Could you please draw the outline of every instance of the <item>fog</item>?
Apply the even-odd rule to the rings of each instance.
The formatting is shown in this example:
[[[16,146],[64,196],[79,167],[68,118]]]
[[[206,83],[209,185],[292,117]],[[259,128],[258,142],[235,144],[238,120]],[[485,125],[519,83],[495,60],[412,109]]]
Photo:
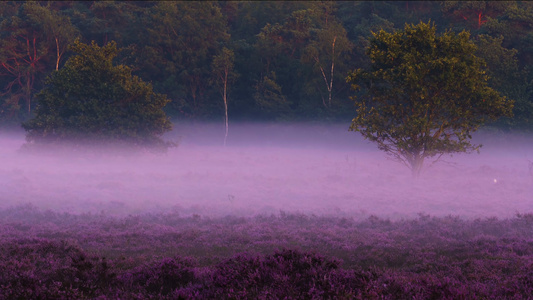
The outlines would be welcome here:
[[[366,217],[373,215],[394,219],[413,217],[420,213],[438,216],[454,215],[466,218],[489,217],[510,217],[518,213],[533,212],[533,178],[529,173],[528,160],[533,160],[533,138],[524,135],[481,132],[474,136],[474,141],[483,144],[480,154],[459,154],[443,157],[444,161],[425,168],[420,178],[414,180],[408,168],[386,157],[375,145],[363,139],[359,133],[347,132],[348,125],[290,124],[230,124],[227,146],[223,148],[224,124],[184,123],[175,124],[174,131],[164,138],[171,140],[180,140],[179,147],[171,148],[166,154],[140,153],[122,153],[100,150],[88,152],[59,149],[28,153],[19,150],[24,143],[24,132],[0,132],[0,209],[29,204],[39,208],[74,213],[106,214],[119,216],[149,212],[178,212],[183,215],[199,214],[207,216],[277,214],[281,211],[310,214]]]

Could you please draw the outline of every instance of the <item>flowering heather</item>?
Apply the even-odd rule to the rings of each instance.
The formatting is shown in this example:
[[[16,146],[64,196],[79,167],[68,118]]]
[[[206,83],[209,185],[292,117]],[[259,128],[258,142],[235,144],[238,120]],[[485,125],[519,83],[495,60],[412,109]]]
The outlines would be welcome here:
[[[141,299],[152,298],[215,299],[366,299],[371,298],[399,299],[470,299],[474,298],[497,299],[505,298],[528,299],[533,293],[533,214],[527,214],[505,219],[492,218],[468,219],[420,215],[416,218],[393,221],[373,216],[361,219],[280,212],[276,214],[245,217],[204,217],[199,215],[181,216],[178,212],[134,215],[123,217],[114,217],[103,214],[73,214],[42,210],[30,205],[0,210],[0,298],[64,299],[81,298],[113,299],[118,298]]]

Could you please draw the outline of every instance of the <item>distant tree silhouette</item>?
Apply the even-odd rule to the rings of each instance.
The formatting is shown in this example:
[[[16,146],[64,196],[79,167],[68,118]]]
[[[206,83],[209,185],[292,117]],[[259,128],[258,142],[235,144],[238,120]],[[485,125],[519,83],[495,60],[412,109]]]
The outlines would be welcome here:
[[[143,82],[138,76],[132,76],[130,68],[123,65],[114,66],[112,60],[119,52],[114,41],[100,48],[94,41],[89,45],[77,41],[69,48],[77,54],[68,59],[64,67],[52,73],[47,80],[45,86],[36,96],[38,100],[34,118],[22,125],[27,132],[27,141],[33,143],[44,143],[58,141],[81,141],[85,140],[120,141],[142,146],[166,145],[159,136],[171,129],[171,124],[162,109],[168,101],[164,95],[154,93],[150,84]]]

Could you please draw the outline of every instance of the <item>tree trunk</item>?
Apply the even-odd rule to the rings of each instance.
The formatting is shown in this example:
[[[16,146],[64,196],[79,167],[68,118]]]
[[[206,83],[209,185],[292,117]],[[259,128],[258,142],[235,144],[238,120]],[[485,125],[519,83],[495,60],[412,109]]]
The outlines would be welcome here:
[[[336,35],[333,39],[332,44],[332,56],[331,61],[330,78],[329,83],[326,74],[320,63],[318,56],[315,56],[315,60],[317,64],[318,64],[328,92],[328,101],[327,106],[323,98],[323,103],[326,108],[331,108],[332,94],[333,79],[335,62],[335,45],[337,37]]]
[[[330,80],[330,84],[328,88],[329,98],[328,97],[329,103],[329,108],[331,108],[332,93],[333,79],[334,72],[335,58],[335,44],[337,37],[335,36],[332,43],[332,50],[331,69]]]
[[[228,126],[229,128],[228,119],[228,115],[227,96],[227,83],[229,70],[226,68],[225,72],[224,83],[223,97],[225,109],[225,133],[224,142],[224,146],[225,148],[228,134]]]
[[[28,111],[28,115],[32,114],[31,113],[31,85],[30,78],[28,78],[26,84],[26,98]],[[30,77],[30,75],[27,76]]]
[[[57,52],[56,67],[56,72],[58,69],[59,63],[61,55],[60,54],[58,39],[59,38],[55,37],[56,47]]]
[[[422,155],[418,154],[414,154],[413,157],[413,159],[411,163],[411,167],[412,175],[414,178],[418,178],[420,175],[423,165],[424,161],[424,157]]]

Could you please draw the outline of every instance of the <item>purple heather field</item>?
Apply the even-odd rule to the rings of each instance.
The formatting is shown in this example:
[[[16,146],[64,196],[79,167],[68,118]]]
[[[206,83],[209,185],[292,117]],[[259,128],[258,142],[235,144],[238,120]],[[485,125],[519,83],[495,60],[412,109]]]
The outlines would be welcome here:
[[[472,141],[483,144],[480,153],[453,155],[425,168],[420,178],[413,179],[409,169],[385,156],[357,133],[349,132],[346,125],[302,124],[230,124],[227,146],[223,147],[224,124],[180,123],[165,138],[180,143],[163,154],[130,151],[116,147],[101,148],[95,145],[73,148],[51,146],[38,150],[21,148],[24,143],[24,132],[0,132],[0,299],[98,298],[117,299],[176,298],[191,299],[496,299],[506,298],[529,299],[533,293],[533,174],[530,165],[533,160],[533,138],[527,135],[484,131],[475,134]]]

